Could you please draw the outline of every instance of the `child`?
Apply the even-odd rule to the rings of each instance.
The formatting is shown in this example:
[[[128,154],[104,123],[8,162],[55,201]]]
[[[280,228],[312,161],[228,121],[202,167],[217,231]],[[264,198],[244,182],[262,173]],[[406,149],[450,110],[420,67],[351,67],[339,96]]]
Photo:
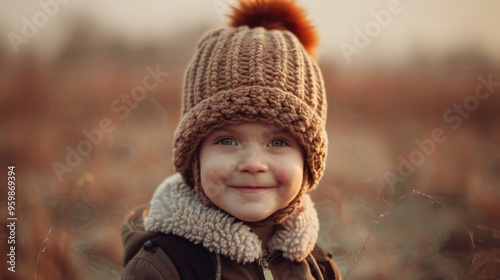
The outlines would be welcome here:
[[[184,82],[182,116],[175,135],[174,164],[178,173],[166,179],[157,189],[149,206],[136,209],[128,218],[122,229],[125,251],[125,267],[122,279],[339,279],[340,275],[335,265],[316,244],[319,226],[316,210],[307,192],[316,186],[324,171],[327,145],[327,136],[325,131],[326,103],[324,84],[319,68],[311,57],[316,43],[315,31],[305,18],[303,11],[288,0],[256,0],[241,2],[238,8],[234,8],[230,27],[210,32],[203,37],[187,70]]]

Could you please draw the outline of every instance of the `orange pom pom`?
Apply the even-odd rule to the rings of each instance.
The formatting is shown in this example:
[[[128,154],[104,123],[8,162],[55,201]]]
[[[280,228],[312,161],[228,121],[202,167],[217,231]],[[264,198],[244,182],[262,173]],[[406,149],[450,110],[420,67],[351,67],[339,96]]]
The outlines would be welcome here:
[[[311,56],[315,56],[315,50],[318,40],[315,28],[309,21],[304,10],[295,4],[294,0],[241,0],[238,7],[232,7],[233,11],[230,17],[230,26],[235,27],[241,26],[256,27],[263,27],[270,30],[274,29],[281,30],[287,30],[293,33],[300,41],[306,50]]]

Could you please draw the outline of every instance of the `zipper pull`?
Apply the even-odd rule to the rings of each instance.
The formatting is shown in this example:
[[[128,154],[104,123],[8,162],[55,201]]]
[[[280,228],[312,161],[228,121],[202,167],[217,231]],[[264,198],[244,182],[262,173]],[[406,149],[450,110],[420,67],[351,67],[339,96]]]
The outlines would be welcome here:
[[[271,271],[269,267],[269,264],[265,258],[260,258],[259,260],[259,264],[263,274],[265,280],[274,280],[274,278]]]

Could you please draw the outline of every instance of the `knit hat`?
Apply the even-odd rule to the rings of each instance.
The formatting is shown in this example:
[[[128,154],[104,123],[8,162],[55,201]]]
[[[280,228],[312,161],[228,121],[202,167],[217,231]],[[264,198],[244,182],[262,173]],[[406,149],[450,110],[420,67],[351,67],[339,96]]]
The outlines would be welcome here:
[[[205,203],[211,204],[201,188],[198,154],[198,147],[202,140],[214,130],[225,125],[255,121],[269,123],[271,127],[287,130],[303,147],[305,159],[305,175],[302,189],[297,198],[278,215],[271,217],[278,222],[291,213],[299,203],[301,195],[317,185],[324,172],[326,158],[327,136],[325,131],[326,109],[326,99],[323,79],[319,68],[312,58],[316,41],[316,35],[314,29],[307,20],[302,10],[289,0],[255,0],[240,2],[239,7],[233,9],[230,26],[207,33],[200,41],[194,56],[186,71],[183,90],[183,101],[181,119],[175,134],[174,145],[174,165],[186,183],[194,187]]]

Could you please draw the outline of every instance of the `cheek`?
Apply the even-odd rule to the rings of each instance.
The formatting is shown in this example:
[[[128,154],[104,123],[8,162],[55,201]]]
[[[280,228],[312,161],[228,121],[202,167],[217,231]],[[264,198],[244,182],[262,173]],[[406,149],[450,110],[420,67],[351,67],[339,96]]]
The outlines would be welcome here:
[[[287,168],[279,168],[277,174],[277,179],[284,184],[289,186],[291,187],[299,185],[300,186],[302,182],[303,178],[303,169],[299,166],[291,166]]]
[[[287,179],[287,173],[285,169],[284,168],[280,168],[278,171],[278,180],[282,182],[283,182],[287,181],[288,177]]]
[[[215,161],[210,164],[202,164],[200,167],[201,177],[201,181],[202,187],[208,197],[214,197],[218,196],[222,188],[226,183],[229,177],[230,172],[227,165],[217,165]]]

